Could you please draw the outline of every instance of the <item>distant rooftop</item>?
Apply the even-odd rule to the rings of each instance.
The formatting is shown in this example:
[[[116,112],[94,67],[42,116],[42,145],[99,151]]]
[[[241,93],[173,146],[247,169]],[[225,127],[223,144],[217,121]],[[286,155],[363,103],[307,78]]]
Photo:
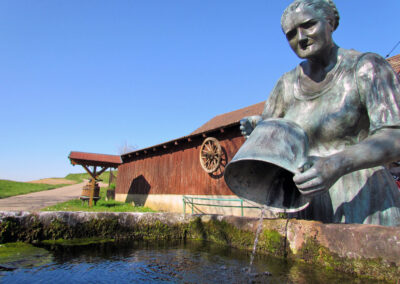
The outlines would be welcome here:
[[[396,55],[387,59],[387,60],[391,65],[397,74],[400,74],[400,54]]]
[[[256,104],[230,112],[219,115],[216,116],[191,133],[191,135],[197,134],[217,128],[236,123],[238,123],[243,117],[255,115],[261,115],[264,105],[264,101]]]
[[[117,168],[122,162],[121,157],[117,155],[113,155],[99,154],[82,152],[72,151],[68,157],[73,165],[74,165],[96,166]]]

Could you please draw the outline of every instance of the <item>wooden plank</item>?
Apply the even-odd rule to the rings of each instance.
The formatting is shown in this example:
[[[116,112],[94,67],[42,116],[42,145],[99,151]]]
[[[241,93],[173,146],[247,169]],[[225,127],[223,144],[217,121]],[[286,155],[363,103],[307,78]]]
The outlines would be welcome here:
[[[212,177],[201,169],[198,156],[199,147],[202,141],[195,140],[192,148],[185,148],[183,144],[173,148],[173,153],[160,151],[160,154],[130,162],[122,165],[118,168],[119,174],[118,173],[116,193],[130,193],[133,181],[135,193],[166,194],[209,195],[234,195],[224,182],[222,173],[216,177]],[[226,130],[218,139],[225,150],[229,162],[245,140],[240,136],[240,132],[232,133]]]
[[[104,173],[108,168],[109,167],[104,167],[97,173],[96,178],[97,180],[103,172]]]
[[[82,166],[90,176],[94,179],[95,179],[95,176],[93,172],[91,171],[90,170],[86,165],[82,165]]]

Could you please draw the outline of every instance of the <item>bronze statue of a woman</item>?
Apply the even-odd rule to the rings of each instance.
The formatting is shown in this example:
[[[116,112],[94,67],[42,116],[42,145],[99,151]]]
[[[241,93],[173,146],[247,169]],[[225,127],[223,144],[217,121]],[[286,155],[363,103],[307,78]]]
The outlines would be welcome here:
[[[381,165],[400,159],[400,84],[399,79],[389,64],[381,57],[372,53],[363,53],[338,47],[332,39],[332,34],[339,24],[339,14],[334,3],[330,0],[296,0],[284,11],[281,21],[282,29],[293,51],[305,61],[281,77],[266,102],[262,117],[250,117],[246,119],[255,125],[258,121],[273,118],[283,118],[294,122],[301,126],[308,135],[311,167],[294,175],[294,182],[304,195],[320,193],[312,198],[309,206],[300,212],[300,217],[332,223],[358,223],[394,226],[400,225],[400,193],[389,172]],[[241,127],[243,135],[249,135],[252,130],[243,122]]]

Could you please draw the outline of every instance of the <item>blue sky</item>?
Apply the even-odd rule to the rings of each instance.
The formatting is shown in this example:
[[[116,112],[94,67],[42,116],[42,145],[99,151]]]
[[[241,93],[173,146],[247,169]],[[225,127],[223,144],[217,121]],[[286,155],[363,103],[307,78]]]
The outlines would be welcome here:
[[[69,173],[84,171],[78,166],[72,167],[67,157],[71,150],[118,155],[119,148],[127,143],[142,148],[186,135],[216,115],[238,109],[265,100],[280,75],[294,67],[300,62],[290,49],[280,27],[280,16],[290,0],[273,0],[125,0],[0,0],[0,93],[1,99],[0,178],[23,181],[49,177],[62,177]],[[341,16],[340,26],[333,37],[339,46],[365,52],[372,51],[385,56],[400,39],[399,22],[400,0],[335,0]],[[399,46],[392,55],[400,53]]]

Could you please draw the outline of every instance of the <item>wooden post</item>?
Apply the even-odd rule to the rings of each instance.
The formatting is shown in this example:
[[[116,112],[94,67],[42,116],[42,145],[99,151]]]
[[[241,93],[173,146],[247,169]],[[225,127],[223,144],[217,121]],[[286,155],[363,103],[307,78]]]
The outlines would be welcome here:
[[[109,188],[111,184],[115,182],[114,181],[115,177],[113,173],[112,168],[110,168],[109,179]]]
[[[90,190],[89,203],[89,207],[92,207],[93,203],[94,192],[95,190],[96,185],[96,181],[101,174],[107,170],[107,167],[103,167],[97,174],[97,167],[95,166],[93,166],[93,172],[85,165],[81,165],[92,178],[91,182],[90,183]]]
[[[92,178],[90,182],[90,188],[89,203],[89,207],[92,207],[93,201],[94,192],[96,183],[96,166],[93,166],[93,172],[91,172],[89,168],[87,166],[83,165],[82,165],[83,167]]]
[[[97,167],[95,166],[92,167],[94,168],[91,184],[90,194],[89,203],[89,204],[90,209],[93,205],[93,199],[96,183],[96,179],[97,175],[96,173]]]

